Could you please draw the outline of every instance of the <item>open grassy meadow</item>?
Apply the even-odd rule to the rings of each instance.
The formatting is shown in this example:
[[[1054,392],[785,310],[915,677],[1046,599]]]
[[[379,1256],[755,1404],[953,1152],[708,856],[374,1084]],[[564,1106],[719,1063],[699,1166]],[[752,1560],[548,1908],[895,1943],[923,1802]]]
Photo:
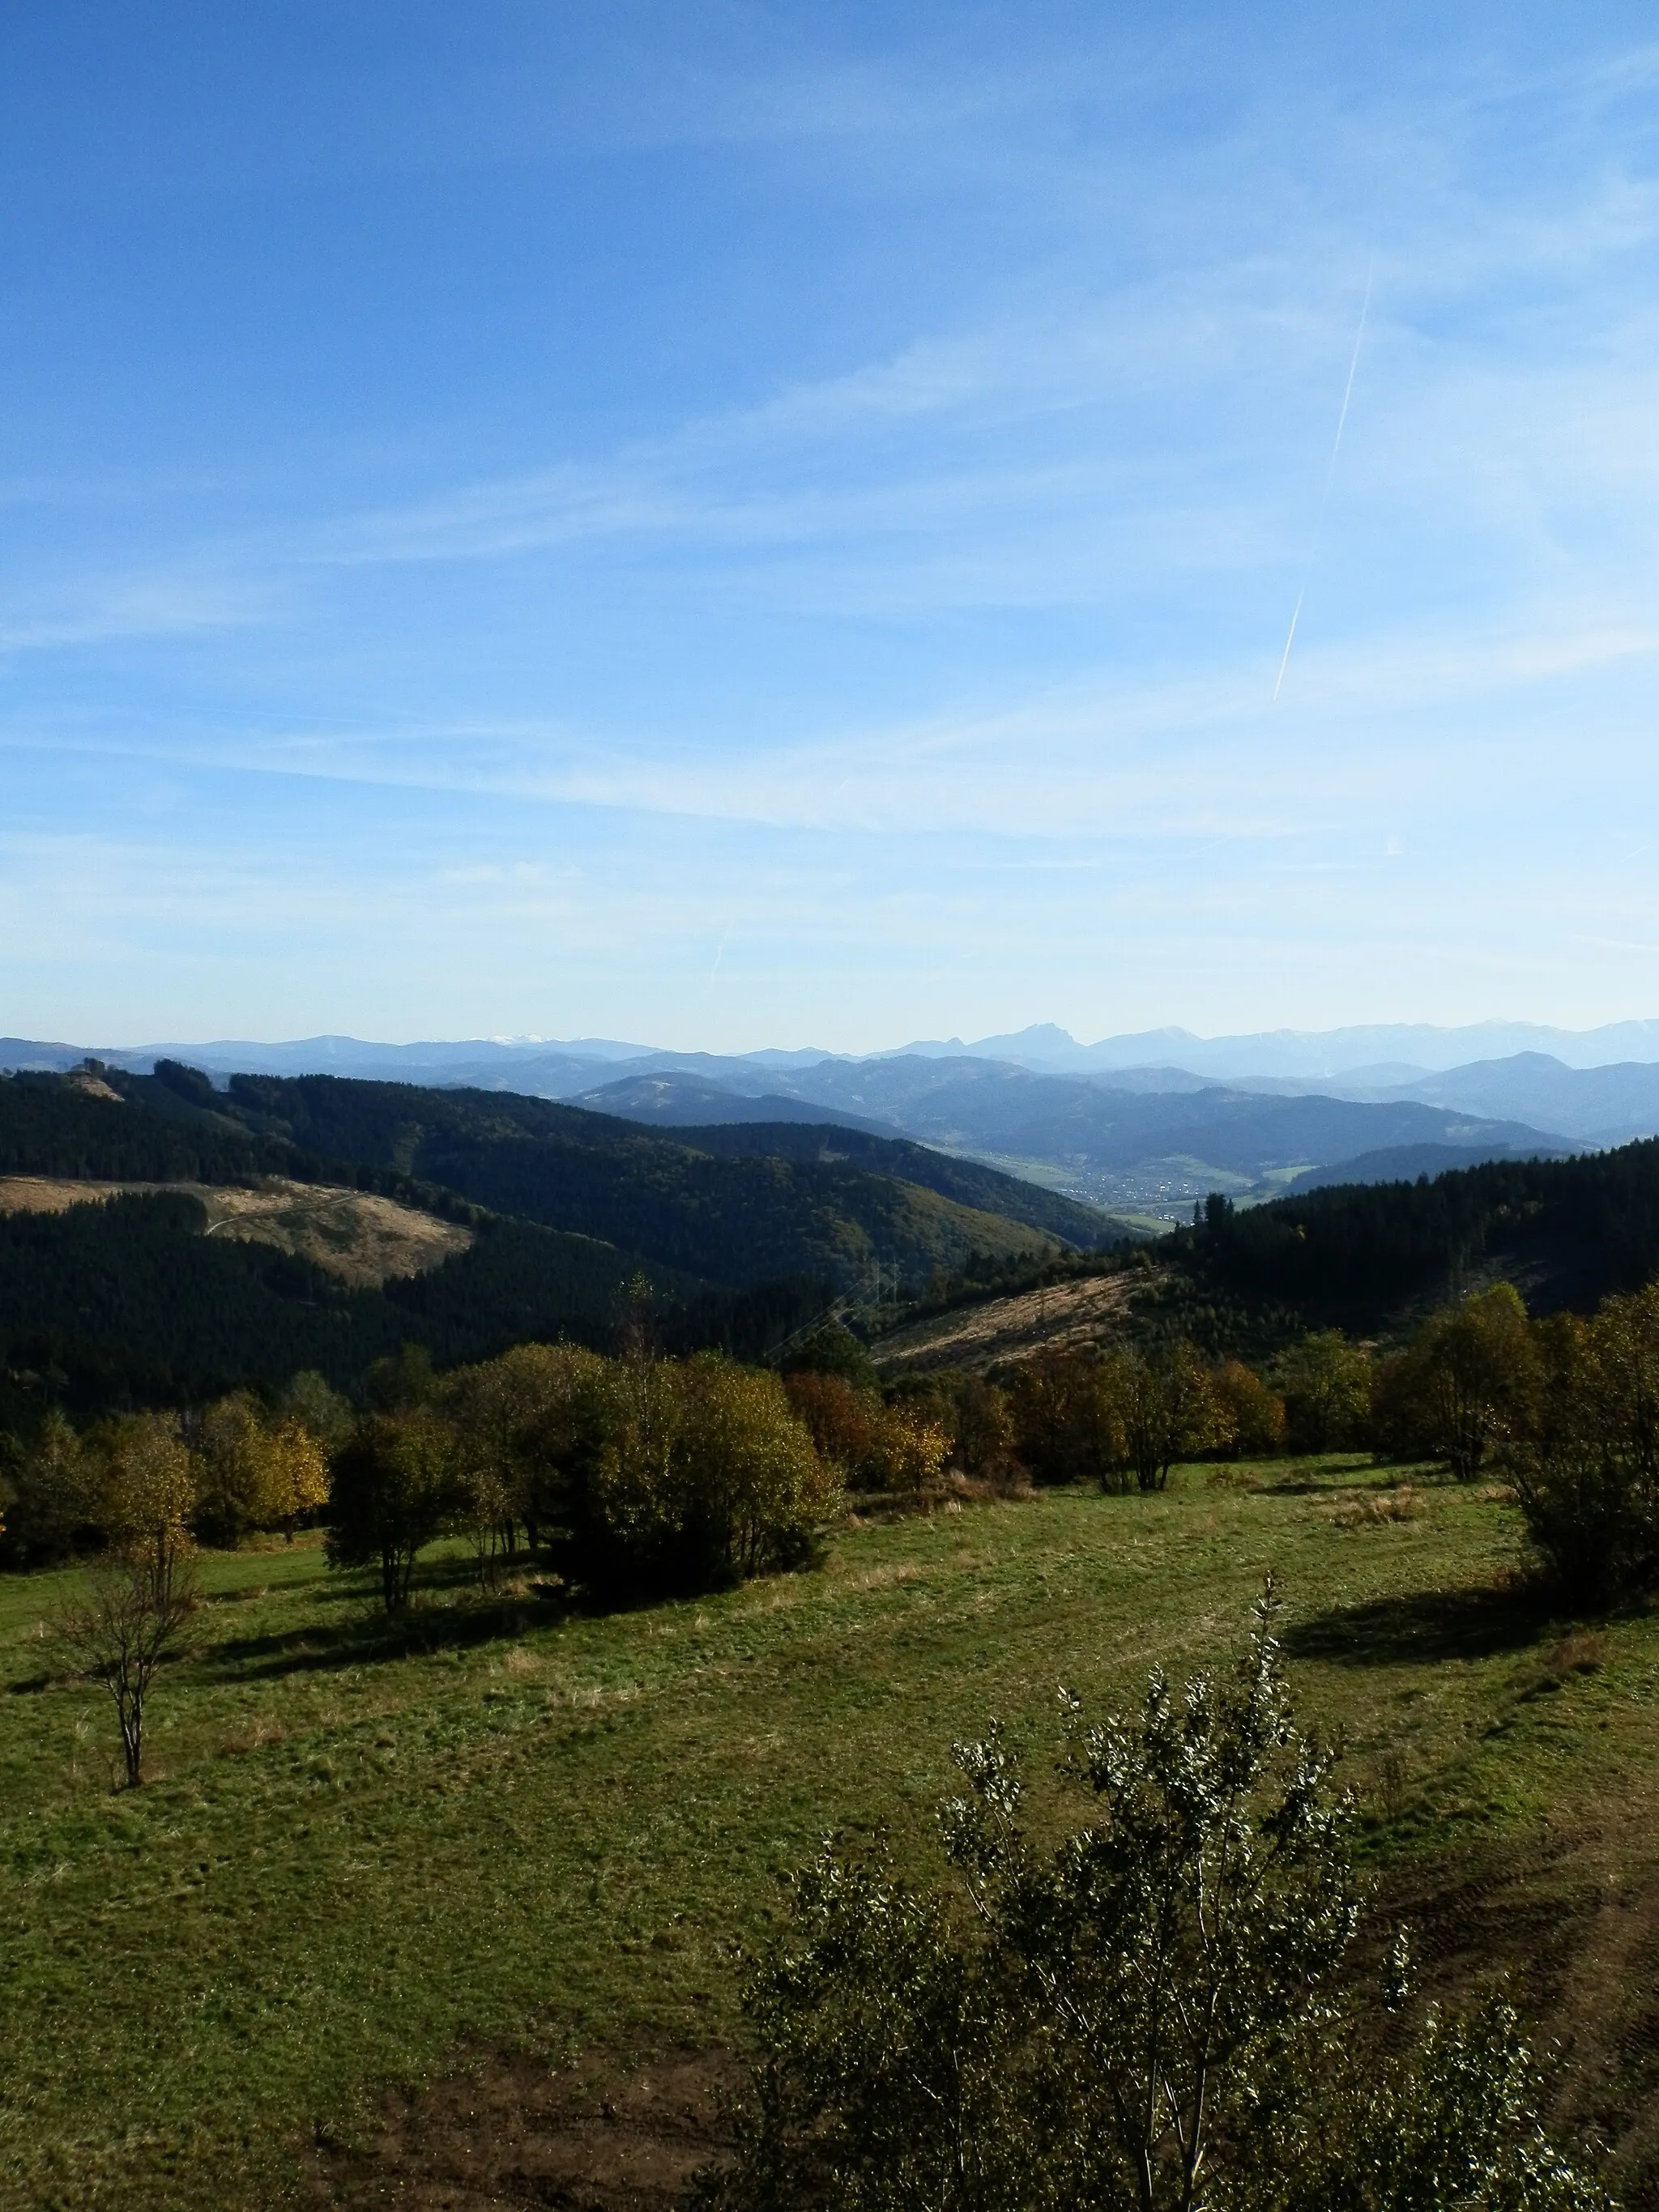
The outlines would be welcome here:
[[[9,2206],[264,2207],[335,2197],[346,2160],[362,2191],[390,2098],[509,2060],[521,2080],[578,2051],[649,2057],[718,2047],[736,2032],[737,1954],[779,1911],[779,1879],[830,1826],[889,1824],[905,1854],[925,1854],[953,1739],[998,1714],[1045,1757],[1059,1680],[1097,1702],[1133,1697],[1152,1664],[1190,1670],[1235,1644],[1265,1571],[1281,1583],[1293,1677],[1305,1711],[1344,1737],[1379,1886],[1418,1918],[1430,1977],[1450,1988],[1506,1967],[1534,2021],[1562,2043],[1561,2110],[1613,2142],[1628,2201],[1644,2203],[1659,2011],[1651,1971],[1659,1956],[1659,1623],[1642,1615],[1588,1629],[1547,1619],[1517,1580],[1519,1522],[1501,1494],[1339,1460],[1178,1473],[1168,1494],[1146,1498],[1061,1492],[843,1528],[821,1570],[696,1602],[598,1617],[565,1616],[532,1583],[488,1603],[473,1592],[470,1559],[432,1559],[409,1627],[389,1639],[365,1583],[329,1575],[316,1541],[205,1559],[200,1643],[155,1692],[150,1782],[137,1794],[112,1790],[113,1722],[98,1687],[58,1677],[46,1627],[72,1577],[48,1573],[0,1582],[0,1753],[6,1886],[0,2063],[0,2200]]]

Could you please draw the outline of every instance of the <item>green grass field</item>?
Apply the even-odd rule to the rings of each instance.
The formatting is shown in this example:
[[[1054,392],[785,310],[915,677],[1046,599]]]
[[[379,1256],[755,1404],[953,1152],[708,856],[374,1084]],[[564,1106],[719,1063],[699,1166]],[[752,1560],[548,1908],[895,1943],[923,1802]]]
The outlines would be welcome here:
[[[1223,1483],[1194,1468],[1152,1499],[1062,1493],[844,1529],[822,1570],[692,1604],[562,1620],[532,1595],[488,1607],[470,1594],[463,1560],[434,1561],[406,1644],[389,1644],[363,1584],[329,1576],[316,1543],[205,1560],[204,1643],[154,1693],[150,1782],[137,1794],[112,1790],[113,1721],[96,1686],[55,1679],[44,1627],[72,1578],[46,1574],[0,1583],[0,1747],[6,1882],[0,2195],[5,2205],[276,2207],[297,2197],[318,2135],[362,2139],[387,2087],[414,2087],[482,2050],[661,2049],[726,2041],[736,2027],[737,1950],[778,1914],[778,1880],[831,1826],[889,1824],[906,1855],[925,1854],[953,1739],[998,1714],[1045,1758],[1061,1678],[1097,1704],[1134,1697],[1152,1664],[1191,1670],[1237,1644],[1264,1571],[1281,1583],[1293,1680],[1306,1714],[1343,1735],[1379,1882],[1419,1915],[1430,1971],[1450,1984],[1498,1963],[1566,2048],[1564,2108],[1623,2142],[1626,2174],[1644,2171],[1651,2057],[1659,1626],[1644,1616],[1583,1632],[1546,1619],[1513,1579],[1521,1555],[1516,1516],[1501,1499],[1423,1477],[1407,1518],[1374,1517],[1367,1501],[1399,1481],[1355,1462],[1252,1468]]]

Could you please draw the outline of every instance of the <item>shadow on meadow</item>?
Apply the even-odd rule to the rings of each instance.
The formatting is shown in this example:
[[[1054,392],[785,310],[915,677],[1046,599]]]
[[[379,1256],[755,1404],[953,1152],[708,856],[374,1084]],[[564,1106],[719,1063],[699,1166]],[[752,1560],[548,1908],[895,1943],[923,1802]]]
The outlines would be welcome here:
[[[1330,1610],[1285,1627],[1281,1641],[1290,1656],[1358,1667],[1434,1663],[1451,1660],[1473,1661],[1522,1649],[1535,1642],[1553,1618],[1551,1595],[1543,1586],[1519,1579],[1512,1583],[1401,1594]]]
[[[339,1608],[336,1619],[256,1635],[214,1640],[201,1650],[197,1670],[210,1679],[245,1681],[381,1663],[516,1638],[532,1627],[550,1626],[573,1612],[573,1591],[556,1576],[515,1577],[511,1588],[495,1592],[480,1589],[470,1561],[436,1561],[426,1571],[406,1609],[386,1615],[369,1577],[343,1576],[307,1595]]]

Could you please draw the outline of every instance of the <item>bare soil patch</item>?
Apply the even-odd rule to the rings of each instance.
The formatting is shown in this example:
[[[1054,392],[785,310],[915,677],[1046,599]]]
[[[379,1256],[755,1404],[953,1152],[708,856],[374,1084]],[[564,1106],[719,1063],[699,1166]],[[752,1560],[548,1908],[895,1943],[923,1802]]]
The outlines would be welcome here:
[[[945,1367],[982,1370],[1005,1359],[1027,1358],[1043,1349],[1092,1346],[1120,1334],[1135,1291],[1146,1291],[1155,1277],[1126,1273],[1081,1279],[976,1304],[912,1324],[876,1341],[872,1356],[880,1363],[915,1370]]]
[[[679,2051],[651,2057],[588,2055],[574,2064],[554,2069],[522,2053],[505,2051],[428,2084],[412,2097],[388,2097],[371,2141],[356,2148],[320,2141],[306,2160],[313,2202],[347,2212],[395,2203],[415,2212],[475,2212],[475,2208],[561,2208],[561,2212],[671,2212],[694,2172],[721,2154],[719,2095],[735,2071],[725,2053]]]
[[[311,1261],[354,1287],[375,1287],[391,1278],[412,1276],[436,1267],[471,1243],[471,1231],[374,1194],[273,1178],[256,1187],[104,1182],[15,1176],[0,1178],[0,1212],[53,1212],[127,1193],[179,1190],[199,1199],[208,1213],[207,1233],[260,1243]]]

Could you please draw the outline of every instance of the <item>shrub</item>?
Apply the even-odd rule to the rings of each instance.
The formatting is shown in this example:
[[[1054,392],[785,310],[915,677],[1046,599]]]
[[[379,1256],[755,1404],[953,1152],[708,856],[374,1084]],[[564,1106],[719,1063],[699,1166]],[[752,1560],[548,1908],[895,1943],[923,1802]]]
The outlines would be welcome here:
[[[883,1408],[876,1431],[867,1471],[872,1486],[896,1492],[920,1492],[932,1488],[941,1476],[950,1456],[950,1440],[946,1431],[921,1411],[902,1402]]]
[[[159,1666],[183,1651],[198,1597],[190,1562],[179,1550],[147,1551],[142,1554],[112,1556],[88,1570],[83,1593],[58,1623],[58,1638],[76,1665],[104,1683],[116,1709],[126,1786],[136,1789],[143,1781],[143,1733],[150,1686]]]
[[[1528,1425],[1539,1382],[1539,1354],[1519,1295],[1509,1283],[1500,1283],[1431,1315],[1406,1351],[1380,1363],[1372,1378],[1372,1443],[1389,1456],[1443,1458],[1459,1480],[1474,1480],[1491,1450]]]
[[[966,1905],[899,1879],[884,1850],[857,1859],[831,1846],[794,1883],[793,1931],[760,1962],[744,1999],[757,2046],[746,2089],[735,2104],[736,2160],[699,2184],[705,2212],[1067,2212],[1083,2204],[1158,2212],[1424,2212],[1455,2204],[1491,2212],[1589,2212],[1605,2200],[1543,2136],[1529,2066],[1513,2014],[1492,2007],[1468,2024],[1429,2018],[1413,2045],[1395,2053],[1343,1998],[1341,1972],[1358,1918],[1346,1802],[1331,1789],[1329,1757],[1295,1730],[1279,1668],[1269,1593],[1245,1657],[1228,1680],[1198,1679],[1178,1695],[1155,1674],[1139,1713],[1084,1729],[1073,1702],[1061,1778],[1090,1800],[1085,1823],[1048,1850],[1027,1838],[1018,1765],[998,1734],[955,1750],[967,1792],[941,1809],[944,1838]]]
[[[1121,1407],[1103,1363],[1091,1352],[1060,1350],[1042,1352],[1019,1367],[1009,1388],[1008,1399],[1015,1450],[1035,1480],[1047,1485],[1090,1480],[1114,1489],[1127,1457]]]
[[[1370,1398],[1370,1361],[1365,1348],[1350,1343],[1340,1328],[1311,1333],[1280,1357],[1276,1379],[1285,1403],[1287,1439],[1291,1450],[1300,1453],[1319,1453],[1356,1447],[1367,1441]]]
[[[815,1449],[811,1437],[795,1418],[777,1377],[766,1370],[746,1368],[715,1355],[702,1355],[681,1370],[684,1405],[673,1451],[687,1562],[696,1564],[701,1582],[713,1585],[801,1565],[809,1555],[823,1526],[840,1504],[839,1476]]]
[[[1595,1604],[1659,1581],[1659,1285],[1629,1297],[1610,1298],[1589,1323],[1570,1315],[1552,1316],[1534,1330],[1540,1379],[1528,1425],[1510,1440],[1504,1458],[1534,1542],[1569,1596]]]
[[[267,1486],[264,1466],[267,1437],[263,1409],[249,1392],[236,1392],[206,1407],[191,1424],[199,1472],[194,1516],[198,1534],[209,1544],[233,1547],[248,1531],[259,1525],[263,1495]]]
[[[1430,2008],[1417,2038],[1403,2049],[1376,2051],[1373,2035],[1361,2038],[1362,2057],[1316,2061],[1316,2094],[1287,2098],[1282,2119],[1265,2130],[1264,2154],[1254,2175],[1242,2177],[1231,2201],[1244,2212],[1438,2212],[1438,2208],[1468,2208],[1468,2212],[1613,2212],[1605,2192],[1548,2137],[1539,2118],[1542,2087],[1514,2009],[1493,1997],[1465,2019]]]
[[[950,1453],[950,1437],[919,1404],[902,1400],[890,1407],[875,1392],[857,1387],[840,1375],[817,1370],[788,1373],[783,1383],[790,1407],[811,1437],[819,1455],[842,1469],[856,1487],[897,1492],[924,1488],[939,1478]]]
[[[854,1482],[864,1482],[876,1461],[878,1435],[884,1412],[880,1397],[872,1390],[857,1387],[841,1373],[805,1369],[786,1373],[783,1385],[794,1415],[809,1431],[820,1455],[841,1466]]]
[[[353,1423],[349,1402],[330,1386],[321,1373],[311,1369],[295,1373],[282,1393],[279,1409],[283,1415],[298,1420],[326,1455],[343,1442]]]
[[[840,1475],[817,1451],[775,1375],[706,1353],[682,1365],[640,1354],[611,1364],[605,1375],[605,1435],[592,1472],[588,1516],[577,1555],[586,1571],[612,1588],[702,1589],[799,1563],[809,1555],[819,1529],[840,1503]]]
[[[786,1377],[809,1373],[836,1376],[865,1389],[874,1389],[875,1371],[865,1344],[837,1320],[826,1322],[783,1356],[780,1364]]]
[[[252,1394],[238,1391],[206,1407],[191,1423],[198,1476],[193,1522],[197,1534],[210,1544],[232,1547],[252,1530],[282,1530],[289,1536],[324,1506],[328,1498],[328,1467],[324,1449],[296,1413],[290,1413],[273,1422]]]
[[[1214,1413],[1213,1448],[1234,1457],[1268,1456],[1282,1449],[1285,1436],[1285,1410],[1283,1401],[1255,1371],[1236,1358],[1228,1358],[1211,1370],[1210,1387]]]
[[[20,1564],[31,1565],[62,1559],[84,1538],[89,1540],[101,1532],[97,1529],[99,1467],[69,1421],[55,1408],[48,1410],[30,1447],[19,1454],[9,1473],[11,1493],[6,1514],[5,1547],[8,1558]]]
[[[126,1559],[153,1561],[158,1569],[190,1549],[190,1528],[198,1499],[198,1468],[184,1442],[177,1416],[154,1413],[123,1416],[99,1425],[89,1440],[94,1471],[90,1486],[97,1525],[111,1547]]]
[[[260,1485],[255,1505],[258,1527],[281,1530],[289,1540],[299,1524],[312,1522],[327,1504],[329,1494],[329,1464],[323,1445],[298,1416],[289,1416],[268,1431],[260,1468]]]
[[[473,1539],[484,1580],[492,1579],[498,1550],[514,1554],[520,1523],[532,1548],[542,1534],[570,1528],[603,1426],[603,1379],[607,1364],[593,1353],[575,1347],[529,1344],[515,1347],[495,1359],[459,1370],[444,1379],[438,1397],[458,1436],[458,1516]]]
[[[1103,1383],[1123,1439],[1123,1460],[1143,1493],[1164,1488],[1173,1463],[1209,1449],[1220,1433],[1218,1411],[1208,1374],[1190,1343],[1176,1338],[1144,1356],[1129,1346],[1111,1352],[1103,1366]]]
[[[1015,1445],[1014,1423],[1006,1392],[977,1375],[965,1375],[957,1378],[953,1418],[955,1461],[974,1480],[995,1479],[1009,1472]]]

